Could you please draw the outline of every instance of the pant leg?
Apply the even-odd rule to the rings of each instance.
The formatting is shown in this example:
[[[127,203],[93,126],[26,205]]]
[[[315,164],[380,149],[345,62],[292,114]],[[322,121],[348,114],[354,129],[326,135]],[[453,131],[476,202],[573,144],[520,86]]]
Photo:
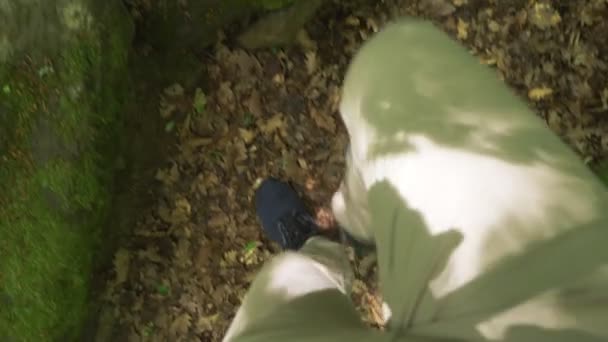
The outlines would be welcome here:
[[[352,283],[353,273],[343,246],[321,237],[312,237],[299,252],[286,252],[275,257],[265,265],[252,284],[224,339],[225,342],[244,339],[249,331],[254,330],[262,324],[267,324],[269,319],[274,320],[282,319],[273,314],[283,309],[296,299],[318,292],[330,290],[335,290],[335,296],[344,297],[349,294]],[[307,315],[315,315],[315,312],[301,312],[302,320],[305,326]],[[281,326],[280,322],[275,322],[274,326]],[[313,295],[310,300],[316,300]],[[355,320],[354,325],[360,325]],[[292,314],[289,319],[294,319]]]

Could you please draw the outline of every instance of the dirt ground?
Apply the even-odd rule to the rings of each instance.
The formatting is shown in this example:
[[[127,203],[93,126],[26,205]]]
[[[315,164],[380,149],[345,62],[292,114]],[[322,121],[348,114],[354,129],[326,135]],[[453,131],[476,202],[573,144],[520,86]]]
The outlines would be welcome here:
[[[325,8],[306,28],[292,48],[247,52],[231,44],[231,37],[224,37],[199,61],[206,69],[208,82],[188,89],[179,84],[169,85],[159,96],[159,113],[166,122],[166,134],[177,135],[175,152],[156,173],[156,183],[150,185],[157,202],[141,215],[132,235],[114,255],[114,265],[103,296],[120,328],[112,334],[115,341],[220,341],[252,280],[264,262],[278,252],[261,234],[251,201],[256,181],[271,176],[292,181],[325,227],[332,227],[328,206],[331,196],[338,187],[344,165],[344,153],[348,138],[338,114],[341,82],[349,61],[360,45],[394,17],[406,14],[430,18],[470,49],[481,62],[495,68],[498,74],[531,104],[552,130],[561,136],[589,163],[601,160],[608,152],[608,85],[606,81],[608,48],[602,41],[608,32],[606,1],[563,2],[556,6],[550,1],[503,1],[430,0],[426,1],[380,1],[375,5],[357,6],[336,2]],[[382,325],[373,256],[357,258],[351,253],[357,276],[353,298],[367,323],[374,326]]]

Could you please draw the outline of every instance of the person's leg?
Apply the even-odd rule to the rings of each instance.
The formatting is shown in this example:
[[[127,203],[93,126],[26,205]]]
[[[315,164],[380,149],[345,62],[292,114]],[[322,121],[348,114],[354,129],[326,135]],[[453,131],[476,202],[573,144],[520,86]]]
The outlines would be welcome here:
[[[356,319],[354,307],[348,303],[347,295],[350,291],[353,273],[343,246],[320,236],[316,236],[317,231],[316,227],[295,193],[287,184],[274,180],[266,180],[256,192],[256,208],[266,234],[288,251],[275,257],[265,265],[252,284],[223,341],[240,341],[247,340],[252,331],[259,336],[261,326],[268,326],[270,322],[274,329],[267,334],[276,335],[282,326],[289,326],[289,332],[296,337],[302,333],[292,329],[292,323],[297,320],[302,322],[298,325],[305,331],[310,329],[311,318],[334,311],[334,317],[353,317],[351,326],[361,328],[360,320]],[[283,314],[291,303],[306,296],[306,308],[313,309]],[[328,302],[337,301],[340,305],[328,307]],[[315,296],[314,293],[323,293],[323,296]],[[278,311],[283,313],[277,317]]]
[[[312,237],[299,252],[289,251],[277,256],[267,263],[257,276],[250,288],[225,337],[224,341],[232,341],[241,336],[249,330],[255,330],[257,325],[266,321],[275,312],[296,299],[313,293],[328,290],[335,290],[335,296],[344,296],[349,292],[352,270],[348,266],[348,261],[340,245],[320,237]],[[302,312],[302,317],[316,314]],[[279,322],[274,322],[279,326]]]

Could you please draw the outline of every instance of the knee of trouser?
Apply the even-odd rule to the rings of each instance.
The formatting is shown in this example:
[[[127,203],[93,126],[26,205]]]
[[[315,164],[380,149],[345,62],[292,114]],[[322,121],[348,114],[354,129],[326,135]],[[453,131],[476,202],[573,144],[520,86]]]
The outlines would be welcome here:
[[[355,189],[348,185],[348,181],[345,180],[338,191],[333,195],[331,204],[334,216],[340,227],[358,241],[371,244],[374,240],[374,233],[369,224],[369,215],[366,201],[361,198],[353,198],[353,190],[355,192],[354,196],[367,196],[366,192]]]
[[[339,288],[343,275],[333,268],[317,261],[313,257],[296,252],[286,252],[275,257],[262,271],[256,280],[258,283],[256,287],[263,287],[266,294],[280,296],[282,300],[287,300],[302,296],[314,292]]]

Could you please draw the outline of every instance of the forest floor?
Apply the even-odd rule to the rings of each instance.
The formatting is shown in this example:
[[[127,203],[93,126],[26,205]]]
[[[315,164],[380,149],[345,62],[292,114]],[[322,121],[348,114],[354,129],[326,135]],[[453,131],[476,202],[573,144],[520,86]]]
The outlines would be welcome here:
[[[552,130],[573,147],[585,162],[593,164],[608,154],[608,47],[603,40],[608,32],[608,10],[606,1],[565,2],[552,8],[550,1],[510,1],[508,6],[498,1],[431,0],[427,1],[384,1],[361,7],[338,2],[326,6],[310,24],[292,48],[249,52],[235,46],[230,37],[223,37],[199,60],[205,71],[207,81],[193,87],[176,84],[168,85],[159,96],[159,113],[166,122],[165,134],[174,135],[177,142],[164,166],[156,171],[156,182],[149,186],[156,200],[147,211],[141,213],[131,235],[116,253],[103,298],[119,328],[112,332],[112,341],[220,341],[250,284],[263,263],[279,251],[262,236],[251,200],[256,182],[268,176],[289,180],[297,187],[323,226],[332,227],[329,202],[341,179],[348,136],[340,120],[338,110],[341,83],[349,61],[360,45],[393,18],[406,14],[429,18],[470,49],[480,62],[491,66],[514,90],[527,99]],[[353,298],[367,323],[377,326],[382,325],[373,257],[358,258],[350,251],[357,278]]]

